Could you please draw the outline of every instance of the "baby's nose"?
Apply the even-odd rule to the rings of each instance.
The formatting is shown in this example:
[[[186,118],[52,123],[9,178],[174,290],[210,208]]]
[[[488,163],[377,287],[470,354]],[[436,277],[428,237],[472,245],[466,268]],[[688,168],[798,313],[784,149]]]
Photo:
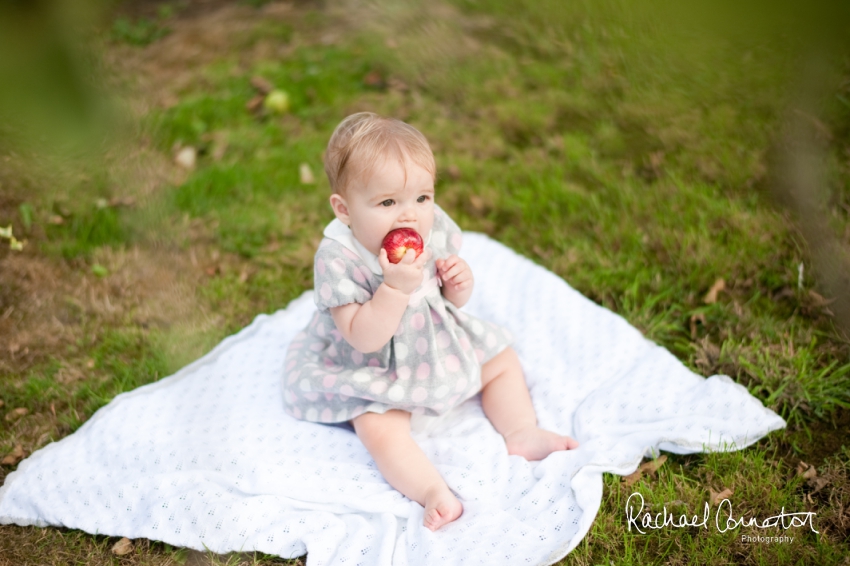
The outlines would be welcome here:
[[[404,206],[400,208],[399,217],[399,221],[403,221],[408,222],[416,220],[415,209],[411,206]]]

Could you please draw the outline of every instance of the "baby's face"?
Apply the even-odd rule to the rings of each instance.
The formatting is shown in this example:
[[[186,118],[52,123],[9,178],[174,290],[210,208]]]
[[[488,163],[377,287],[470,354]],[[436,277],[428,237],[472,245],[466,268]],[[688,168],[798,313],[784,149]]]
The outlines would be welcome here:
[[[413,228],[426,240],[432,227],[434,218],[434,182],[430,172],[406,158],[404,167],[394,157],[379,161],[368,179],[355,179],[350,182],[344,198],[339,199],[344,202],[343,210],[330,199],[338,218],[349,225],[358,241],[373,254],[378,255],[384,238],[388,232],[397,228]]]

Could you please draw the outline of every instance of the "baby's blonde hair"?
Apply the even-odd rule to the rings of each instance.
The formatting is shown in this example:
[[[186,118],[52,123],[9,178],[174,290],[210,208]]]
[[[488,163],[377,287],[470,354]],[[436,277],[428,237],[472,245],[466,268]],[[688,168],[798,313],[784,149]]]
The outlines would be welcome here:
[[[433,153],[425,137],[418,130],[406,123],[396,119],[382,117],[372,112],[360,112],[347,117],[337,126],[330,139],[326,150],[324,167],[333,192],[342,194],[353,177],[361,175],[368,177],[380,157],[396,156],[404,168],[405,157],[426,170],[436,179],[436,168]]]

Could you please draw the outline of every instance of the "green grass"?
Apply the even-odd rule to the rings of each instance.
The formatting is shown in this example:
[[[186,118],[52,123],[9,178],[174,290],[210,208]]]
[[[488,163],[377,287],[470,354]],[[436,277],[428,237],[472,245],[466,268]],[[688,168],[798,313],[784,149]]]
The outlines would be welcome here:
[[[24,234],[24,199],[37,255],[88,274],[108,249],[118,256],[131,248],[180,254],[186,267],[198,252],[198,271],[207,270],[193,297],[199,309],[219,316],[212,328],[138,327],[129,313],[107,320],[88,314],[78,342],[0,383],[0,397],[8,407],[27,407],[35,417],[57,410],[55,437],[66,435],[117,394],[169,374],[262,312],[276,311],[312,285],[312,257],[322,226],[332,218],[321,156],[332,129],[348,113],[367,109],[410,121],[432,141],[438,165],[437,200],[464,229],[485,232],[557,273],[589,298],[617,312],[699,374],[728,374],[788,421],[789,427],[743,451],[670,458],[657,475],[626,488],[617,476],[606,475],[602,507],[591,531],[563,564],[729,564],[839,563],[850,549],[842,539],[840,512],[848,503],[850,453],[838,422],[850,407],[848,345],[826,308],[810,291],[824,293],[811,266],[812,254],[791,218],[769,197],[767,156],[782,119],[795,66],[795,43],[768,36],[714,37],[653,22],[652,3],[453,1],[448,6],[458,14],[434,26],[431,8],[418,4],[386,6],[379,28],[355,29],[332,10],[297,9],[285,23],[258,17],[255,28],[236,39],[240,50],[266,40],[288,48],[286,54],[241,61],[233,54],[209,62],[180,91],[176,105],[147,113],[140,128],[167,162],[179,146],[198,149],[198,167],[173,184],[163,183],[132,210],[98,205],[98,200],[128,194],[106,174],[15,200],[8,221]],[[687,529],[628,534],[621,509],[634,489],[655,506],[700,510],[710,491],[732,488],[736,514],[767,517],[781,509],[814,509],[827,528],[820,537],[808,533],[792,545],[742,544],[735,534]],[[829,130],[826,208],[833,233],[847,245],[850,232],[850,82],[844,80],[824,99],[821,120]],[[290,94],[292,111],[282,116],[248,112],[245,104],[256,94],[249,79],[258,75]],[[799,458],[816,465],[831,485],[818,492],[794,471]],[[106,551],[101,538],[53,531],[53,539],[83,541],[77,556]],[[90,378],[66,384],[56,378],[70,367],[83,367],[91,359]],[[12,448],[26,426],[2,428],[0,447]],[[143,563],[168,564],[170,553],[154,545]],[[316,185],[301,185],[297,168],[306,162],[317,177]],[[721,276],[727,285],[712,305],[702,299]],[[846,78],[848,70],[836,55],[836,75]],[[111,267],[101,277],[106,285],[118,280]],[[175,339],[192,346],[181,354],[173,351]],[[385,84],[363,80],[376,71]],[[28,540],[36,534],[4,532]],[[144,42],[157,40],[139,27]]]

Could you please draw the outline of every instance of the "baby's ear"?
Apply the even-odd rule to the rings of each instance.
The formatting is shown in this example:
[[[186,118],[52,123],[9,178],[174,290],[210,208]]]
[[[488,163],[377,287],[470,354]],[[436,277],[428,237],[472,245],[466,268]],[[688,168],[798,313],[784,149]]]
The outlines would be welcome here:
[[[337,193],[333,193],[330,197],[329,201],[336,217],[339,220],[348,226],[350,226],[350,218],[347,203],[343,197]]]

